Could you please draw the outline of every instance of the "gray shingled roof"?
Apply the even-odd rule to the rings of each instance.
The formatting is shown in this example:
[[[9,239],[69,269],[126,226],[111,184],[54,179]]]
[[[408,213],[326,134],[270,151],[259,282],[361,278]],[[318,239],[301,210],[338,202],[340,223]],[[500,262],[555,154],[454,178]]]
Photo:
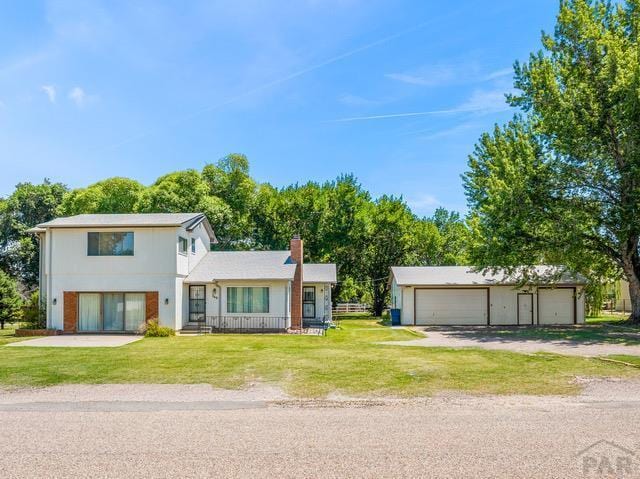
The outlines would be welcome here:
[[[144,213],[139,214],[84,214],[67,217],[60,217],[44,223],[39,224],[38,227],[80,227],[91,226],[95,227],[100,226],[108,227],[133,226],[180,226],[201,216],[201,213]]]
[[[303,266],[303,282],[324,283],[337,283],[336,264],[313,264],[305,263]]]
[[[494,284],[513,285],[518,283],[517,279],[499,273],[494,275],[489,273],[483,275],[481,271],[476,272],[470,266],[436,266],[432,267],[391,267],[391,273],[398,285],[403,286],[449,286],[496,285]],[[543,279],[543,283],[564,284],[585,284],[586,280],[582,276],[564,273],[558,278],[550,279],[561,270],[557,267],[549,266],[536,266],[535,271],[539,278]]]
[[[293,280],[296,265],[290,261],[290,251],[236,251],[234,252],[210,252],[201,260],[187,277],[185,281],[189,283],[196,283],[209,282],[217,280]]]
[[[203,222],[213,242],[216,241],[214,232],[204,214],[200,213],[139,213],[137,214],[84,214],[67,217],[60,217],[44,223],[39,224],[33,231],[44,228],[107,227],[145,227],[184,226],[188,231]]]

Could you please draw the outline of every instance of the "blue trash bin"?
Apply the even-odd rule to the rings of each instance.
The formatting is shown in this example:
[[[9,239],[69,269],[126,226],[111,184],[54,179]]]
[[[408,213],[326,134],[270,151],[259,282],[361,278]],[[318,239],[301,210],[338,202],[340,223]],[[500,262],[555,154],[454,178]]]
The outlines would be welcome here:
[[[390,309],[391,323],[392,326],[397,326],[401,325],[401,310],[396,308],[392,308],[394,309]]]

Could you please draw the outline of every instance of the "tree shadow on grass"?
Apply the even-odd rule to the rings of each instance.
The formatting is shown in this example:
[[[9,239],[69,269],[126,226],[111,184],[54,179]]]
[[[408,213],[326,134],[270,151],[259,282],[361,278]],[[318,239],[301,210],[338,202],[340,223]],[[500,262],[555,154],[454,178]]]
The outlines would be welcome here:
[[[453,339],[469,340],[481,343],[486,342],[506,342],[547,341],[559,342],[569,344],[581,344],[585,345],[604,344],[629,345],[640,345],[640,328],[627,326],[623,327],[599,324],[597,325],[544,326],[433,326],[424,327],[426,332],[432,331],[441,332]]]

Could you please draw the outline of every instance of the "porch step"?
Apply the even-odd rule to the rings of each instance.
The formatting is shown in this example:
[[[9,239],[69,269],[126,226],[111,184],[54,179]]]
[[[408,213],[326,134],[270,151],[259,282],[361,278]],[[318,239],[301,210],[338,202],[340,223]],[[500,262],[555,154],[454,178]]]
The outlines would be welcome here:
[[[184,327],[178,332],[183,335],[186,334],[190,334],[211,333],[212,327],[201,323],[188,323],[182,326]]]

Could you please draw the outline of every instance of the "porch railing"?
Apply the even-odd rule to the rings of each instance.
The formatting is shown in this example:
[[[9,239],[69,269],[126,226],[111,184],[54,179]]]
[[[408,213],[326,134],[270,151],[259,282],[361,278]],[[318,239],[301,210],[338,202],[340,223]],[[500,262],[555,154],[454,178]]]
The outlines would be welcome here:
[[[291,324],[291,318],[271,316],[206,316],[205,320],[199,322],[200,326],[200,332],[205,333],[254,333],[252,334],[285,332]],[[302,321],[303,330],[314,329],[319,329],[323,335],[330,326],[329,318],[325,317],[323,318],[304,318]]]
[[[264,316],[206,316],[206,326],[214,333],[218,332],[252,333],[281,332],[286,331],[288,319],[286,317]]]

